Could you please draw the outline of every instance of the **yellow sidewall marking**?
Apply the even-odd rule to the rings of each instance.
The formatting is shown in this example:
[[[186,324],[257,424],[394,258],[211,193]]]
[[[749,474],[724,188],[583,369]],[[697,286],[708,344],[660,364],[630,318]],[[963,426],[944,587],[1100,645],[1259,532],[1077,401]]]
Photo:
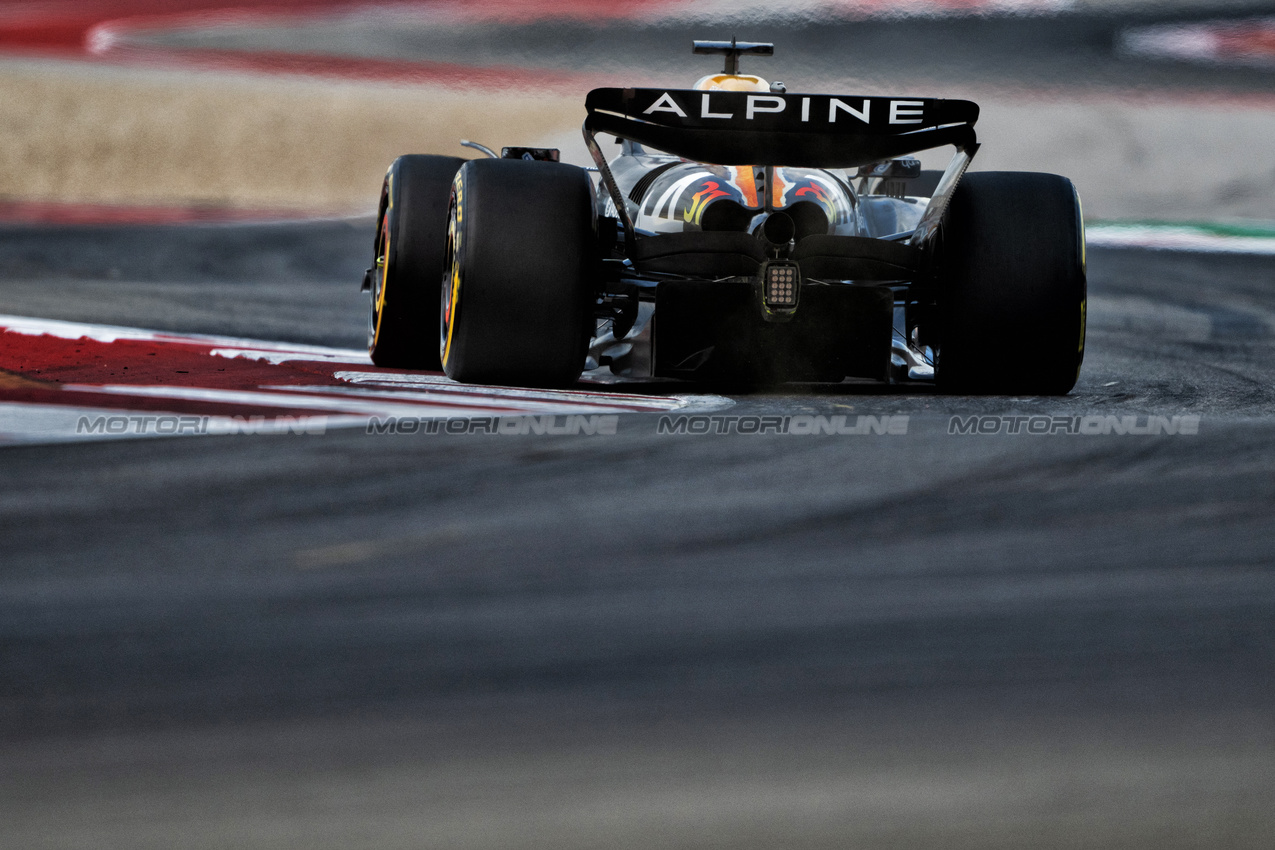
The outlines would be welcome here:
[[[452,263],[450,271],[450,290],[447,308],[446,334],[440,359],[445,366],[448,362],[457,320],[460,285],[460,266],[459,261],[463,235],[463,184],[459,172],[453,182],[456,198],[455,217],[449,224],[449,237],[452,247]]]
[[[385,285],[389,283],[390,275],[390,241],[389,212],[385,212],[386,221],[385,232],[385,268],[381,270],[381,292],[376,297],[376,332],[372,337],[372,346],[381,338],[381,325],[385,325]]]
[[[382,247],[382,254],[384,260],[380,290],[377,297],[376,312],[376,323],[373,336],[373,347],[379,340],[379,333],[384,322],[384,309],[391,255],[391,238],[390,215],[393,208],[393,171],[387,175],[388,186],[387,191],[387,208],[381,224],[384,235],[384,243]]]

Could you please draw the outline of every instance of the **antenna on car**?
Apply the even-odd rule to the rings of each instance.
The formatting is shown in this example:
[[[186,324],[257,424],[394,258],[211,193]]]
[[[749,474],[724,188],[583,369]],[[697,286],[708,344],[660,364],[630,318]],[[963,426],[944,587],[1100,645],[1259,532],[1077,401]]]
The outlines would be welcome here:
[[[774,43],[761,43],[737,42],[733,36],[731,41],[693,40],[693,54],[702,55],[722,54],[726,55],[724,74],[739,75],[739,57],[744,54],[764,56],[774,56]]]

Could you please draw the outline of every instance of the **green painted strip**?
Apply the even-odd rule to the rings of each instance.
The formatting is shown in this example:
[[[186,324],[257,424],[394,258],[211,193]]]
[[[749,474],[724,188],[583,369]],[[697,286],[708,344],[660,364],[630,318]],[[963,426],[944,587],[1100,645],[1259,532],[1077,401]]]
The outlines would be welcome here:
[[[1275,222],[1259,221],[1212,222],[1202,221],[1183,221],[1177,222],[1150,220],[1117,220],[1113,221],[1093,220],[1086,223],[1086,227],[1112,232],[1126,230],[1181,232],[1185,230],[1194,231],[1203,235],[1248,238],[1275,238]]]

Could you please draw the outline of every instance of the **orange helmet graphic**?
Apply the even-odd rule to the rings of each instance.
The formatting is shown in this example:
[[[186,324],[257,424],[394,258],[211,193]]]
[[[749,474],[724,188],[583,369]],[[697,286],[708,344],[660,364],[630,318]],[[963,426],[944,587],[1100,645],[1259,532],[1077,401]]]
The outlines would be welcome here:
[[[746,74],[732,74],[718,73],[703,77],[695,83],[694,89],[702,91],[731,91],[754,92],[770,92],[770,84],[758,76]]]

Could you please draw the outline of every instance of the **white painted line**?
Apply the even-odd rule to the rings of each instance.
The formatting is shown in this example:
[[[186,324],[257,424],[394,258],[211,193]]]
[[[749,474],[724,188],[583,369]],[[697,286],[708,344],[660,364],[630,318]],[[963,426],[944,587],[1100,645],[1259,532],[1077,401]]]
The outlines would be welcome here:
[[[680,399],[661,398],[649,405],[636,405],[619,396],[614,400],[584,394],[574,395],[564,392],[558,397],[524,397],[502,392],[506,388],[493,387],[477,393],[449,392],[444,389],[432,390],[399,391],[372,388],[315,386],[264,386],[263,390],[308,394],[318,406],[333,396],[414,404],[429,408],[423,412],[430,415],[433,409],[446,406],[488,415],[493,411],[510,415],[565,413],[620,413],[675,410],[685,406]]]
[[[322,362],[346,365],[359,365],[368,366],[372,365],[369,357],[366,353],[353,350],[346,351],[338,349],[326,351],[306,350],[302,348],[294,348],[270,350],[263,349],[258,346],[253,348],[215,348],[209,351],[209,355],[232,359],[246,359],[264,361],[274,365],[297,361]]]
[[[45,404],[0,402],[0,444],[21,445],[181,436],[207,436],[241,434],[321,434],[330,429],[366,426],[367,418],[363,416],[218,416],[168,413],[152,411]]]
[[[285,388],[276,388],[283,391],[252,391],[173,386],[101,385],[66,385],[63,391],[119,395],[143,398],[156,398],[259,407],[321,410],[373,417],[399,416],[415,418],[423,416],[460,417],[479,415],[510,415],[523,412],[512,410],[501,403],[500,398],[490,398],[487,405],[466,406],[434,403],[432,399],[421,395],[394,400],[377,398],[363,399],[344,397],[337,395],[303,395]],[[545,413],[599,412],[594,407],[567,410],[567,404],[552,410],[540,410]],[[326,388],[304,388],[307,393]]]
[[[1103,224],[1087,226],[1086,241],[1090,247],[1130,247],[1191,252],[1261,255],[1275,255],[1275,235],[1234,235],[1212,231],[1205,227],[1187,225],[1135,224]]]
[[[487,397],[497,393],[501,399],[519,399],[543,403],[573,402],[584,404],[592,403],[606,405],[623,404],[632,409],[669,410],[684,406],[666,396],[647,396],[628,393],[605,393],[582,390],[550,390],[462,384],[440,375],[407,373],[397,374],[340,371],[333,374],[337,379],[364,386],[407,388],[449,395],[470,395]]]

